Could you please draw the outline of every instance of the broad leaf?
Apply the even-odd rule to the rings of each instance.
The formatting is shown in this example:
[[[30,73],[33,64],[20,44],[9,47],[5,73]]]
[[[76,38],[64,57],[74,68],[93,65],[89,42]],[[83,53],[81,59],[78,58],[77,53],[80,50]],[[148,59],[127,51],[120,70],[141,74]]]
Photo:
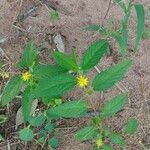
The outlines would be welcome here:
[[[114,115],[123,108],[128,99],[128,94],[126,93],[124,94],[122,94],[113,98],[105,103],[105,104],[101,111],[101,115],[105,117],[110,117]]]
[[[113,150],[111,147],[105,144],[102,146],[102,150]]]
[[[25,48],[24,49],[22,58],[20,62],[18,63],[18,67],[22,69],[31,67],[35,64],[37,63],[38,59],[38,51],[35,47],[33,42],[28,42]]]
[[[1,101],[3,106],[9,103],[9,101],[10,103],[12,99],[16,97],[14,96],[17,96],[20,91],[23,84],[23,82],[21,78],[21,76],[17,75],[16,75],[11,79],[9,80],[5,87],[1,96]]]
[[[49,133],[53,131],[55,127],[54,124],[48,122],[45,126],[44,129],[49,132]]]
[[[145,14],[143,5],[139,4],[135,4],[135,6],[137,17],[137,34],[134,47],[134,51],[136,51],[138,47],[138,46],[143,34],[145,21]]]
[[[57,148],[59,144],[57,137],[55,137],[55,136],[51,138],[48,142],[48,144],[50,148],[52,147],[53,148]]]
[[[41,79],[55,77],[56,76],[67,72],[67,70],[62,68],[63,67],[61,67],[57,65],[50,65],[40,64],[36,66],[35,67],[33,70],[33,75],[36,79],[41,80]]]
[[[64,75],[59,75],[52,78],[47,78],[40,81],[38,85],[32,92],[31,96],[35,98],[40,98],[38,97],[45,99],[47,99],[48,97],[49,100],[53,98],[56,98],[61,96],[66,92],[70,90],[74,87],[76,83],[76,79],[72,76],[67,74],[62,74]]]
[[[131,60],[129,59],[127,60],[125,60],[122,62],[108,68],[97,75],[94,79],[92,85],[94,90],[97,91],[104,91],[112,87],[113,86],[122,79],[125,74],[128,70],[131,65]]]
[[[49,118],[64,118],[62,117],[67,118],[75,118],[80,117],[85,115],[88,109],[88,107],[86,103],[86,102],[79,100],[81,101],[73,101],[65,102],[65,103],[58,106],[50,109],[48,110],[48,114]]]
[[[125,146],[126,144],[126,142],[123,137],[119,134],[117,133],[113,132],[109,135],[111,136],[109,137],[112,143],[115,144],[122,146]]]
[[[133,134],[137,131],[138,125],[138,121],[136,119],[132,118],[130,119],[129,119],[124,129],[125,132],[129,134]]]
[[[33,127],[38,127],[42,125],[45,121],[46,120],[46,116],[42,113],[40,114],[39,115],[35,117],[31,116],[29,120],[30,125],[35,126]]]
[[[107,40],[99,40],[91,44],[85,52],[81,60],[81,67],[83,70],[87,70],[93,67],[98,64],[98,63],[103,56],[108,50],[109,45]]]
[[[19,132],[19,138],[22,140],[27,141],[31,141],[32,140],[34,136],[33,131],[29,128],[28,127],[23,129]]]
[[[75,139],[79,141],[82,141],[91,140],[95,138],[96,138],[96,137],[98,133],[98,131],[95,127],[91,126],[87,126],[89,127],[85,127],[81,129],[75,133]]]
[[[65,54],[61,52],[54,52],[53,55],[54,58],[57,63],[62,67],[68,70],[78,71],[78,66],[76,62],[72,59],[72,57]]]

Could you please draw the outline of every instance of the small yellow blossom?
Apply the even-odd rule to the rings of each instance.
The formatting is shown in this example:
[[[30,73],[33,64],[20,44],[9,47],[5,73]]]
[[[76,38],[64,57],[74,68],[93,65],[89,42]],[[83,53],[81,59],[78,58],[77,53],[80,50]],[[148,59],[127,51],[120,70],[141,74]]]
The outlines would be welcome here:
[[[102,139],[98,139],[97,141],[96,139],[96,144],[98,148],[99,148],[103,146],[103,142]]]
[[[77,76],[78,85],[82,88],[86,87],[88,83],[89,82],[87,77],[82,75],[81,74],[78,78]]]
[[[24,73],[23,72],[22,77],[23,81],[29,81],[31,77],[31,73],[28,71]]]

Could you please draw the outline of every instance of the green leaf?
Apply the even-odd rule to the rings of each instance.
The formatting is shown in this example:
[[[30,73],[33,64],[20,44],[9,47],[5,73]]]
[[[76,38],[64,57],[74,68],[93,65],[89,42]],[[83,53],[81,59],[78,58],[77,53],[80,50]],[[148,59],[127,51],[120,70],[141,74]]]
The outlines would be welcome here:
[[[29,128],[28,127],[23,129],[19,132],[19,138],[22,140],[27,141],[31,141],[32,140],[34,136],[33,131]]]
[[[57,137],[53,137],[48,141],[48,145],[53,148],[57,148],[59,144]]]
[[[51,19],[53,23],[55,23],[59,20],[60,16],[59,18],[59,12],[55,10],[53,10],[49,12],[50,16]]]
[[[75,86],[76,82],[75,78],[72,76],[68,74],[62,74],[64,75],[59,75],[52,78],[47,78],[40,81],[38,85],[35,89],[33,89],[31,96],[34,98],[40,98],[38,97],[45,99],[47,99],[48,97],[49,100],[53,98],[56,98],[62,96],[65,92],[70,90]]]
[[[123,4],[122,0],[115,0],[115,3],[117,3],[123,11],[125,14],[126,12],[126,7],[124,3]]]
[[[18,64],[17,66],[21,69],[32,67],[33,65],[37,63],[38,59],[38,51],[35,47],[33,42],[28,42],[25,48],[24,47],[23,55],[21,60]]]
[[[91,44],[85,52],[81,60],[81,67],[83,70],[87,70],[93,67],[98,64],[98,63],[103,56],[108,50],[109,45],[107,40],[99,40]]]
[[[41,79],[54,77],[58,75],[66,73],[67,71],[68,70],[64,69],[61,67],[57,65],[52,65],[40,64],[36,66],[35,66],[33,70],[33,75],[37,80],[41,80]]]
[[[46,116],[42,113],[39,114],[39,115],[35,117],[31,116],[29,120],[29,122],[32,126],[37,127],[41,126],[45,121],[46,120]]]
[[[127,123],[124,129],[125,132],[129,134],[133,134],[137,131],[138,125],[138,121],[134,118],[130,118]]]
[[[51,123],[47,123],[44,128],[46,131],[51,132],[53,131],[55,126],[53,126],[55,125]]]
[[[82,27],[83,30],[92,31],[99,31],[101,33],[106,34],[107,31],[106,30],[103,26],[94,24],[95,25],[90,25]]]
[[[117,96],[106,102],[104,106],[101,111],[101,115],[105,117],[110,117],[114,115],[123,108],[128,99],[128,94],[126,93],[122,94],[119,94],[121,95]]]
[[[88,109],[87,103],[81,100],[77,101],[72,101],[66,102],[56,107],[52,108],[48,110],[48,114],[49,118],[63,118],[61,117],[68,118],[75,118],[80,117],[85,115]]]
[[[109,137],[112,143],[122,146],[125,146],[126,145],[126,141],[124,139],[120,134],[113,132],[109,135],[111,136]]]
[[[112,35],[113,39],[114,37],[117,42],[120,48],[120,53],[122,56],[126,54],[127,40],[128,32],[125,32],[124,36],[122,37],[119,32],[114,32]]]
[[[54,51],[53,56],[55,60],[59,65],[65,69],[69,70],[78,71],[78,69],[79,69],[77,64],[72,58],[72,57],[65,54],[61,52],[55,52]]]
[[[87,126],[89,127],[85,127],[76,132],[75,135],[74,134],[76,140],[81,141],[92,140],[94,137],[95,139],[98,133],[98,131],[95,127],[91,126]]]
[[[139,4],[135,4],[135,6],[134,4],[137,16],[137,34],[134,46],[134,51],[136,51],[138,47],[138,46],[143,34],[145,22],[145,14],[143,5]]]
[[[21,106],[22,110],[22,111],[24,122],[25,124],[27,122],[30,115],[32,105],[32,101],[33,102],[31,97],[30,96],[30,89],[31,88],[27,87],[24,92],[22,98],[21,102],[22,108]]]
[[[10,103],[12,99],[16,97],[14,96],[17,96],[20,91],[23,84],[23,79],[22,81],[21,76],[17,75],[16,75],[10,80],[9,80],[5,87],[1,96],[1,101],[3,106],[9,103],[9,101]]]
[[[39,143],[44,144],[46,141],[45,137],[40,137],[38,140]]]
[[[2,114],[0,114],[0,124],[2,124],[6,122],[8,118],[6,115]]]
[[[5,141],[2,135],[0,133],[0,142],[3,141]]]
[[[102,150],[113,150],[111,147],[105,144],[104,144],[102,148]]]
[[[113,86],[122,79],[124,75],[127,71],[131,65],[131,60],[129,59],[127,60],[122,61],[124,62],[119,63],[108,68],[97,75],[94,79],[92,85],[94,90],[97,91],[104,91],[112,87]]]

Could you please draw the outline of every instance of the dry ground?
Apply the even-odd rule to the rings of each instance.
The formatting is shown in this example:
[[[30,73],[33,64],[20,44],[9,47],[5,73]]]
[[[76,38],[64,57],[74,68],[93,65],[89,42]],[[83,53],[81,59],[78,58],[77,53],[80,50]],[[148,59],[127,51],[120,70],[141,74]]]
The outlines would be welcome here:
[[[60,33],[64,40],[66,52],[70,52],[72,48],[76,48],[78,53],[79,58],[80,58],[86,47],[93,41],[101,37],[99,34],[88,32],[83,32],[80,27],[91,24],[106,24],[108,18],[114,17],[116,27],[123,15],[120,10],[116,5],[112,3],[106,19],[104,19],[108,6],[110,0],[40,0],[0,0],[0,53],[1,51],[0,60],[2,62],[6,65],[5,69],[13,73],[16,71],[15,64],[19,59],[22,53],[22,49],[25,45],[27,41],[32,40],[35,42],[37,47],[43,46],[42,57],[42,61],[47,62],[51,62],[50,52],[56,47],[52,40],[51,40],[56,33]],[[150,49],[150,39],[146,39],[141,42],[138,53],[136,55],[132,56],[133,62],[132,68],[122,82],[121,89],[129,91],[130,95],[130,100],[125,109],[112,119],[107,121],[109,126],[111,123],[113,129],[120,130],[129,117],[136,117],[139,121],[140,124],[138,132],[135,136],[128,138],[129,146],[126,150],[143,150],[143,146],[138,142],[141,141],[145,147],[150,148]],[[40,149],[34,141],[29,147],[24,147],[24,143],[19,141],[17,138],[17,132],[14,127],[15,125],[15,116],[20,104],[18,100],[17,100],[10,105],[8,123],[3,126],[0,126],[0,131],[7,139],[7,143],[0,143],[0,150],[10,149],[12,150],[23,149]],[[91,143],[87,142],[83,143],[79,143],[74,140],[72,136],[74,131],[76,131],[80,125],[81,126],[89,121],[89,118],[85,118],[87,119],[67,121],[62,122],[62,128],[59,136],[61,145],[57,150],[90,150],[92,145]],[[110,97],[121,92],[116,86],[114,88],[103,95],[103,96],[99,93],[94,94],[92,101],[96,109],[103,104],[103,102]],[[109,65],[119,60],[116,54],[118,47],[113,41],[111,46],[115,55],[114,57],[107,57],[97,66],[100,70]],[[133,14],[131,17],[129,25],[130,29],[130,41],[128,51],[132,48],[136,30],[136,20],[135,13],[133,10]],[[54,8],[60,12],[60,19],[54,27],[48,14],[50,7]],[[146,26],[150,28],[150,0],[136,0],[136,1],[144,4],[146,12]],[[77,98],[82,95],[82,91],[75,91],[65,97],[67,98]],[[94,69],[89,76],[91,79],[96,72]],[[0,90],[6,81],[1,80]],[[6,110],[1,108],[0,113],[5,113]]]

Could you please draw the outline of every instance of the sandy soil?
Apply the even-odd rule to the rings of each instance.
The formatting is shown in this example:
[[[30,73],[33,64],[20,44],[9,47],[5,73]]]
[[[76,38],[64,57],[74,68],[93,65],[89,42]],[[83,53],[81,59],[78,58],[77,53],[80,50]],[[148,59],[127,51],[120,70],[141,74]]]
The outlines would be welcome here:
[[[40,1],[36,0],[0,0],[0,47],[4,53],[1,57],[1,61],[7,64],[6,69],[12,72],[16,71],[15,64],[19,59],[22,53],[22,49],[27,41],[32,40],[35,42],[37,47],[43,46],[43,50],[41,55],[44,62],[52,62],[50,53],[55,48],[55,44],[51,40],[56,33],[60,33],[64,40],[66,52],[71,52],[71,48],[76,48],[78,53],[79,58],[91,42],[102,37],[101,35],[91,32],[83,32],[80,27],[91,24],[106,24],[108,19],[112,17],[115,19],[115,25],[117,26],[122,16],[120,9],[113,2],[106,19],[104,19],[108,6],[110,0],[59,0],[55,1],[47,0]],[[133,56],[131,56],[133,60],[133,65],[129,72],[119,86],[125,91],[129,91],[130,95],[130,100],[123,111],[120,112],[117,116],[110,120],[107,120],[107,124],[112,126],[113,128],[120,131],[121,127],[125,124],[128,118],[133,117],[137,118],[140,124],[138,132],[135,136],[127,137],[129,144],[128,150],[143,150],[140,141],[148,148],[150,148],[150,50],[149,52],[150,44],[150,39],[146,39],[141,42],[138,52]],[[90,142],[80,143],[76,142],[73,138],[73,132],[77,130],[81,126],[89,121],[89,117],[80,121],[76,120],[65,122],[68,128],[62,128],[60,134],[59,134],[61,146],[57,150],[90,150],[92,146]],[[15,122],[15,115],[19,106],[19,102],[17,101],[10,105],[9,113],[11,114],[8,124],[1,127],[0,132],[7,137],[10,144],[11,149],[17,150],[18,149],[38,149],[35,143],[31,144],[30,147],[23,148],[24,143],[20,142],[16,137],[17,132],[14,128]],[[93,102],[94,106],[98,109],[102,105],[104,101],[116,94],[122,92],[115,86],[113,89],[107,92],[102,97],[101,93],[95,93],[91,100],[87,99]],[[129,24],[130,30],[130,42],[128,48],[129,52],[131,48],[132,48],[136,30],[136,21],[135,12],[133,11]],[[53,7],[60,12],[60,19],[54,27],[48,14],[49,10],[49,7]],[[116,62],[119,59],[116,54],[114,57],[105,57],[98,66],[100,70]],[[146,12],[146,26],[150,28],[150,0],[137,0],[136,1],[144,4]],[[78,98],[83,94],[82,91],[77,90],[65,96],[67,98]],[[113,41],[111,47],[115,54],[117,53],[118,47]],[[7,143],[0,143],[0,150],[4,150],[7,149]],[[91,79],[96,72],[94,69],[89,75]],[[1,81],[0,90],[6,81]]]

